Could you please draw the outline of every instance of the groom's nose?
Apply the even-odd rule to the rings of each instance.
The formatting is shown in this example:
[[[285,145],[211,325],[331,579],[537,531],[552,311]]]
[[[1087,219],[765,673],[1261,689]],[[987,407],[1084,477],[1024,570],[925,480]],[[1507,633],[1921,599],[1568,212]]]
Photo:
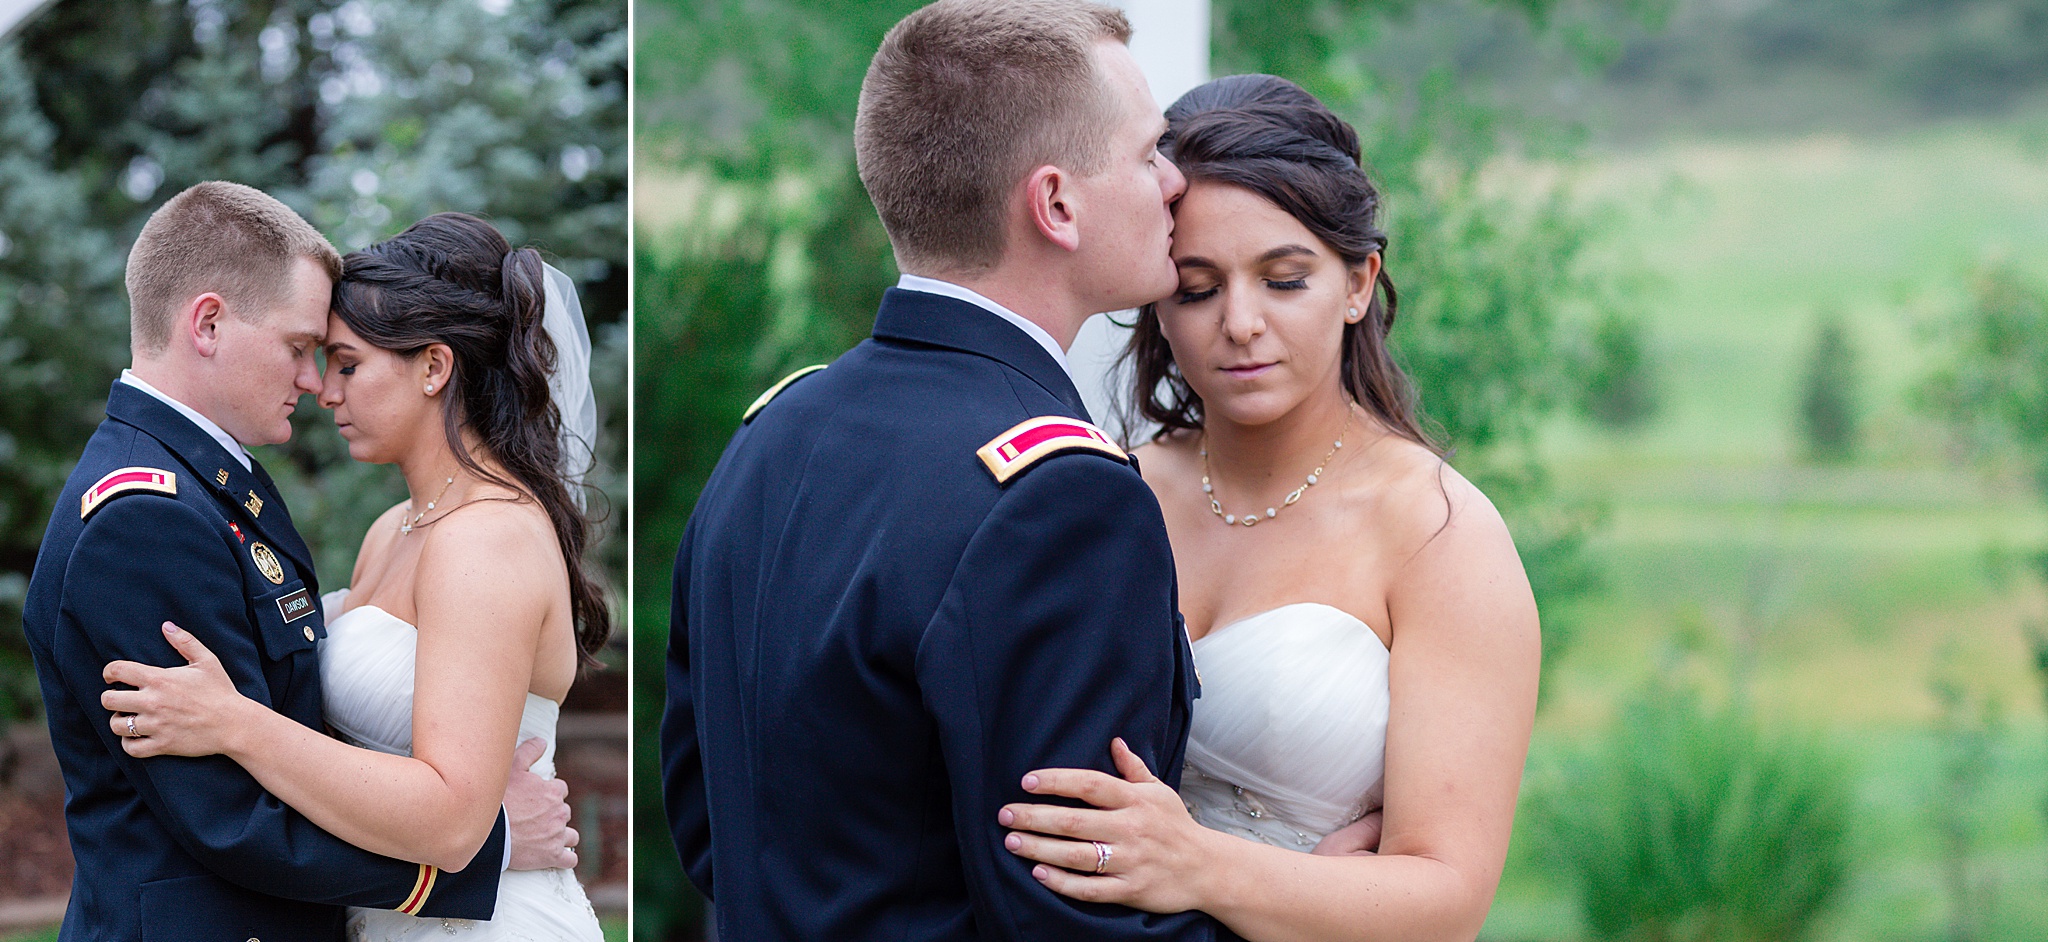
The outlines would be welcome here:
[[[322,373],[317,357],[308,355],[299,363],[293,384],[299,392],[318,395],[322,390]]]

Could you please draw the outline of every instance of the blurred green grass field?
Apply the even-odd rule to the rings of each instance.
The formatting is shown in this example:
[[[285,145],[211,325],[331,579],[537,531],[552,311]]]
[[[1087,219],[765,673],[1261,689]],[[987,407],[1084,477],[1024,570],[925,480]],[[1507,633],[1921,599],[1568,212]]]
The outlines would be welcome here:
[[[1641,297],[1663,392],[1663,410],[1648,428],[1622,435],[1563,418],[1543,435],[1543,450],[1562,492],[1604,503],[1608,519],[1593,548],[1606,565],[1608,590],[1586,606],[1571,648],[1554,668],[1532,755],[1531,776],[1601,730],[1617,701],[1684,657],[1692,676],[1723,697],[1741,684],[1767,728],[1816,735],[1851,759],[1859,777],[1853,876],[1819,937],[1832,940],[1936,939],[1953,935],[1934,816],[1942,782],[1931,680],[1939,669],[1960,680],[1973,698],[1996,702],[2004,719],[1988,782],[1972,811],[1977,849],[1968,873],[1983,888],[1971,919],[1978,939],[2035,938],[2048,922],[2048,846],[2040,810],[2048,793],[2048,736],[2022,624],[2048,618],[2048,605],[2024,575],[2026,557],[2048,543],[2048,513],[2020,474],[1963,460],[1942,428],[1913,409],[1910,391],[1928,368],[1943,320],[1965,302],[1972,270],[1990,259],[2009,261],[2039,280],[2048,268],[2048,124],[2015,121],[1925,127],[1877,140],[1835,137],[1673,144],[1596,157],[1569,171],[1581,191],[1620,214],[1607,250],[1652,276]],[[1845,316],[1859,357],[1865,418],[1862,451],[1849,465],[1818,467],[1802,464],[1795,416],[1807,351],[1823,310]],[[1514,854],[1483,938],[1506,940],[1583,938],[1568,888],[1520,850]],[[1551,174],[1557,169],[1518,167],[1501,175]]]

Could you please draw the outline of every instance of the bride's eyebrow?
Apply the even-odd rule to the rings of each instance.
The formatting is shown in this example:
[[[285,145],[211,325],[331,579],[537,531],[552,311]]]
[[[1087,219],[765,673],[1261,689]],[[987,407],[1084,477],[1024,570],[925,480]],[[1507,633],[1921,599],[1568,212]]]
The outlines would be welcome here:
[[[330,355],[343,350],[354,350],[353,345],[340,341],[326,344],[325,349]]]
[[[1220,265],[1202,256],[1187,256],[1182,258],[1174,259],[1177,268],[1204,268],[1214,270],[1220,270]]]

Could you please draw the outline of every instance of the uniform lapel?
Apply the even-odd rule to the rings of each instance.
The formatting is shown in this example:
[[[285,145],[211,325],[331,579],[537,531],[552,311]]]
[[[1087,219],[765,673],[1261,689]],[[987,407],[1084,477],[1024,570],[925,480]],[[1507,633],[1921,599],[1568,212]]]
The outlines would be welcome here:
[[[284,500],[263,465],[252,457],[252,473],[260,487],[260,492],[269,494],[265,508],[267,514],[274,506],[275,513],[269,525],[265,526],[265,532],[276,540],[281,548],[298,566],[310,585],[315,585],[313,560],[309,549],[297,531]]]
[[[1089,414],[1069,374],[1037,341],[993,312],[956,298],[890,287],[885,293],[873,334],[878,339],[899,340],[951,348],[991,358],[1019,370],[1070,408],[1072,417],[1090,420]]]
[[[220,443],[171,407],[140,390],[117,382],[109,396],[107,416],[132,426],[153,437],[184,462],[192,478],[214,494],[237,527],[247,542],[260,536],[269,540],[296,565],[310,586],[314,585],[312,560],[270,478],[252,458],[250,471],[223,449]]]

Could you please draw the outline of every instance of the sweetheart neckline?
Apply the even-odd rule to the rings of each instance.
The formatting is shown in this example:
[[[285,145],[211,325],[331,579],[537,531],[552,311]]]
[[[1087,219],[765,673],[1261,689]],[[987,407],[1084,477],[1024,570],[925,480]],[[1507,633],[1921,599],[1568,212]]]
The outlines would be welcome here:
[[[342,611],[327,623],[330,629],[343,618],[362,610],[369,609],[374,610],[392,621],[404,626],[418,634],[418,627],[407,621],[372,603],[364,603]],[[529,690],[524,695],[553,705],[559,710],[565,701],[553,699]],[[344,592],[350,591],[344,588]]]
[[[1199,639],[1190,640],[1191,648],[1202,644],[1237,626],[1289,609],[1303,607],[1325,609],[1335,612],[1362,628],[1383,649],[1391,653],[1387,644],[1365,621],[1338,607],[1320,602],[1305,601],[1283,604],[1272,608],[1236,619],[1221,626],[1212,629]]]

